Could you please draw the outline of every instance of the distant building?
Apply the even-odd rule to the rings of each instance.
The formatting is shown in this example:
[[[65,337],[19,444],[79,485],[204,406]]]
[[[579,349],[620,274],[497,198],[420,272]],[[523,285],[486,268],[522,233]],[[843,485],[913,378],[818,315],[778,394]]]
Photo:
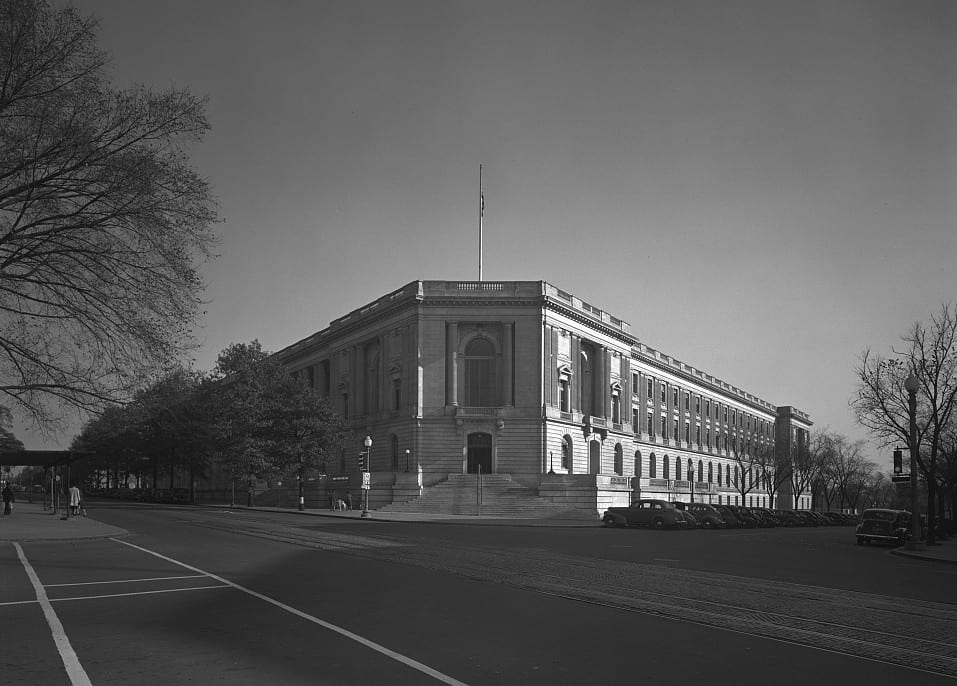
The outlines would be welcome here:
[[[789,406],[779,407],[641,343],[629,324],[544,281],[415,281],[330,323],[328,327],[276,353],[292,373],[300,374],[340,411],[350,432],[349,442],[337,461],[325,465],[329,475],[354,473],[365,436],[373,438],[371,507],[413,499],[429,488],[459,474],[503,474],[557,504],[599,513],[608,505],[626,505],[639,495],[674,500],[771,506],[766,482],[774,467],[806,447],[811,420],[807,414]],[[810,507],[809,492],[793,503],[788,484],[780,485],[773,507]]]

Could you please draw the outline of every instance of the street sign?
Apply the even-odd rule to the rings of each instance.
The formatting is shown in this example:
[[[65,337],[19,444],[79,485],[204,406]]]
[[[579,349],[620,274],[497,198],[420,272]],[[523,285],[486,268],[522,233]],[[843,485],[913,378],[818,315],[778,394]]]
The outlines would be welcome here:
[[[904,475],[893,475],[891,480],[895,483],[910,483],[910,477],[909,473]]]
[[[362,483],[361,488],[365,490],[369,490],[371,486],[371,473],[366,471],[362,473]]]

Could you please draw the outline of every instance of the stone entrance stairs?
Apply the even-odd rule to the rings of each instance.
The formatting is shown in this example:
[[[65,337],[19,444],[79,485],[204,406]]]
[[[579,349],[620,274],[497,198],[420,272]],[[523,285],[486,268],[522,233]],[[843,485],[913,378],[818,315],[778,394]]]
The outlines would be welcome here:
[[[377,509],[382,512],[468,515],[494,517],[509,517],[525,519],[552,518],[590,519],[588,513],[556,504],[545,498],[539,497],[535,491],[513,481],[509,474],[484,474],[480,476],[473,474],[450,474],[447,480],[426,488],[421,496],[411,501],[390,504]]]

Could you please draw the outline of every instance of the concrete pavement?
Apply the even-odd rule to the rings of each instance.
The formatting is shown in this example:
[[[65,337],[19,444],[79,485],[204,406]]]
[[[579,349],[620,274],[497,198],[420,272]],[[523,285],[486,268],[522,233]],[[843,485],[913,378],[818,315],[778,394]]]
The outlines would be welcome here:
[[[7,516],[0,515],[0,541],[73,540],[126,535],[127,531],[98,521],[94,518],[81,516],[65,518],[62,508],[57,514],[49,510],[44,510],[41,504],[14,502],[12,514]]]
[[[0,516],[0,541],[55,540],[73,540],[121,536],[127,534],[126,530],[96,520],[96,502],[89,503],[89,516],[65,517],[62,509],[55,514],[38,504],[16,502],[11,516]],[[577,519],[524,519],[442,514],[382,513],[371,511],[369,521],[450,523],[501,526],[598,528],[601,522]],[[893,554],[925,560],[957,564],[957,540],[950,540],[915,551],[899,548],[890,549]],[[206,505],[223,509],[244,510],[285,513],[290,515],[362,520],[361,511],[299,510],[285,508]]]

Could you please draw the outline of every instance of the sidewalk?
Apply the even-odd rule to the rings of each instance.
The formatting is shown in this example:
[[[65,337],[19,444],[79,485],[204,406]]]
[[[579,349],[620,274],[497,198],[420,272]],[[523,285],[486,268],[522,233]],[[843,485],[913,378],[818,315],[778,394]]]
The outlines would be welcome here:
[[[60,541],[119,536],[127,534],[126,530],[100,522],[93,518],[80,516],[63,519],[63,509],[55,514],[48,510],[44,510],[40,503],[13,502],[12,514],[8,516],[0,515],[0,541],[34,541],[55,540]]]
[[[922,548],[917,550],[908,550],[904,548],[895,548],[891,550],[892,554],[924,560],[942,562],[957,563],[957,538],[952,537],[947,540],[936,544],[932,546],[926,546],[922,544]]]

